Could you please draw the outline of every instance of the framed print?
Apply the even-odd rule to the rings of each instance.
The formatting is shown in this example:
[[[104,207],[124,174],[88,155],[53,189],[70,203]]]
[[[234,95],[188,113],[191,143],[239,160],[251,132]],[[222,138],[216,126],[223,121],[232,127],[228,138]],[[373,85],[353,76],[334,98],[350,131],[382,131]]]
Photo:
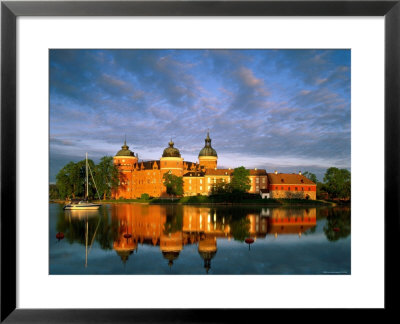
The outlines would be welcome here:
[[[397,254],[395,240],[398,236],[398,183],[399,27],[400,4],[396,1],[215,1],[37,2],[3,1],[1,8],[2,39],[1,170],[1,320],[6,322],[167,321],[231,321],[239,310],[249,315],[273,308],[371,308],[392,310],[395,302],[391,297],[398,282],[389,256]]]

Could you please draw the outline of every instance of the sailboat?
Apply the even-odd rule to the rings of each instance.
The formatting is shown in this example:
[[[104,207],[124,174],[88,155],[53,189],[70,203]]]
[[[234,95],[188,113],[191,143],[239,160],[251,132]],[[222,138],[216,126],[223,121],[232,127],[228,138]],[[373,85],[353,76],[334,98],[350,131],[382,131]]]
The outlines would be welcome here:
[[[78,203],[70,203],[64,206],[64,210],[97,210],[102,205],[100,204],[96,204],[88,202],[89,185],[88,178],[88,155],[86,152],[86,200],[79,201]],[[93,175],[91,173],[92,177],[93,181],[94,181]]]

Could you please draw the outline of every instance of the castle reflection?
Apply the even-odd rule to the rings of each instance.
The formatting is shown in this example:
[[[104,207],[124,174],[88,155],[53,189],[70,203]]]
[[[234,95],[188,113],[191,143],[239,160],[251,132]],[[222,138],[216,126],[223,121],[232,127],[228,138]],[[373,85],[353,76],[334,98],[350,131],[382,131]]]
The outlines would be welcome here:
[[[164,205],[114,204],[111,208],[112,223],[117,224],[116,233],[113,244],[113,248],[125,264],[132,254],[137,253],[141,245],[159,246],[161,253],[171,268],[186,245],[197,245],[198,254],[204,261],[204,267],[207,274],[211,268],[211,261],[217,253],[217,239],[244,241],[248,237],[254,238],[255,242],[259,238],[265,238],[268,234],[273,235],[277,240],[279,235],[297,235],[301,237],[302,233],[316,226],[316,208],[304,209],[271,209],[267,208],[251,210],[239,210],[235,208],[217,208],[186,206]]]

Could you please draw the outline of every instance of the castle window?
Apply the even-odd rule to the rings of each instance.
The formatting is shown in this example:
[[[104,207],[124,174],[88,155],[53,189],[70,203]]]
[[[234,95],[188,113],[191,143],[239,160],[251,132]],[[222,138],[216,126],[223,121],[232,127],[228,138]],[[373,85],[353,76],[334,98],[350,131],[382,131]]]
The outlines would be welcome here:
[[[200,191],[202,191],[202,186],[200,186]]]
[[[191,184],[191,179],[189,179],[189,183]]]
[[[263,177],[262,182],[265,183],[265,178],[264,179]]]
[[[192,187],[190,185],[189,188],[190,192],[192,189]]]
[[[202,179],[200,179],[200,184],[202,184]]]
[[[256,182],[259,183],[259,178],[256,178]]]
[[[281,182],[284,183],[284,179],[282,177]]]
[[[211,179],[209,177],[208,179],[208,183],[210,183]]]
[[[299,190],[297,189],[299,188],[295,187],[295,191]]]

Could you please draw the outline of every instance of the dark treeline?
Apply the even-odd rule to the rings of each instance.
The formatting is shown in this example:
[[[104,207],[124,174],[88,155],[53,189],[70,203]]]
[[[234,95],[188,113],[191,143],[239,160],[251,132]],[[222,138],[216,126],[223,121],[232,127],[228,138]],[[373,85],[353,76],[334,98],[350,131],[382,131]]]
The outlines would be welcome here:
[[[50,185],[49,191],[50,199],[68,199],[81,198],[85,197],[86,175],[86,160],[83,160],[76,163],[70,162],[61,169],[56,176],[56,184]],[[111,197],[112,189],[116,188],[118,184],[118,169],[114,166],[112,157],[104,156],[97,165],[92,160],[88,160],[89,167],[91,170],[91,174],[89,174],[89,198],[97,198],[106,199]]]
[[[351,173],[346,169],[340,169],[333,167],[326,169],[326,171],[322,182],[318,181],[316,175],[310,172],[306,172],[302,174],[312,181],[317,184],[317,199],[338,199],[349,200],[351,195]]]

